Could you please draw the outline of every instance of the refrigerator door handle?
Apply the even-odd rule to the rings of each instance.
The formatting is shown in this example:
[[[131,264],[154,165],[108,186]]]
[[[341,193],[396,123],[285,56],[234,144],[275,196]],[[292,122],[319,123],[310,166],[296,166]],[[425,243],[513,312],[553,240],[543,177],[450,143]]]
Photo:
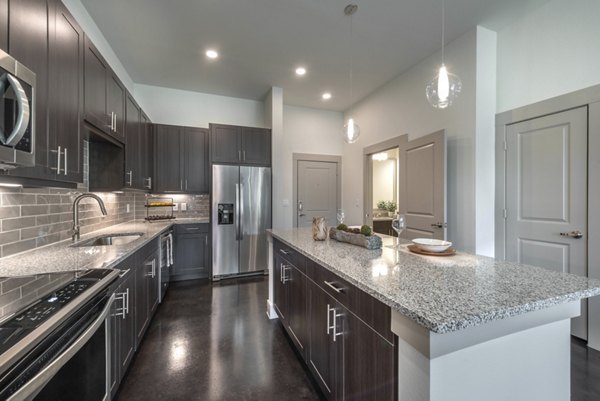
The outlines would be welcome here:
[[[236,197],[235,214],[234,218],[235,220],[234,225],[235,223],[236,235],[236,240],[239,241],[240,239],[240,188],[240,184],[236,184]]]
[[[243,217],[245,213],[244,202],[244,186],[243,184],[239,184],[240,188],[240,194],[239,198],[240,204],[240,218],[238,219],[239,225],[239,241],[243,240],[243,235],[244,237],[243,230]]]

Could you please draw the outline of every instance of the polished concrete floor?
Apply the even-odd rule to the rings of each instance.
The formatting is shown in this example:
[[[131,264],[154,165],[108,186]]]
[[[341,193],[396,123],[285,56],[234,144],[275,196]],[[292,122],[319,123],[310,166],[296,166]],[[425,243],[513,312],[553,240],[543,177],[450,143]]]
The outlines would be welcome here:
[[[172,284],[154,319],[121,387],[118,401],[254,401],[321,400],[315,386],[292,350],[289,341],[276,321],[269,321],[265,315],[267,292],[266,278],[226,281],[213,286],[207,281],[191,281]],[[600,401],[600,352],[589,349],[580,340],[572,340],[572,401]]]
[[[253,401],[320,400],[320,396],[293,350],[277,321],[269,321],[266,315],[267,281],[262,277],[257,279],[229,280],[213,286],[206,281],[177,282],[171,285],[152,322],[117,396],[118,401]]]

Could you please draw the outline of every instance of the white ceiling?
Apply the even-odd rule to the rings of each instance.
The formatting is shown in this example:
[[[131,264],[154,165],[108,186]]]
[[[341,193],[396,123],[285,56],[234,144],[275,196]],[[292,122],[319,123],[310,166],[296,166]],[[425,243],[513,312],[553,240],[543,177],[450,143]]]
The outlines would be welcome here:
[[[343,11],[350,0],[81,0],[136,83],[259,100],[263,98],[272,85],[284,88],[285,103],[341,111],[352,105],[349,88],[349,60],[352,53],[354,68],[354,101],[362,98],[439,49],[441,45],[441,0],[385,0],[355,1],[359,7],[354,19],[352,47],[349,40],[350,21]],[[527,10],[537,7],[549,0],[447,0],[447,43],[479,24],[496,30]],[[217,48],[221,55],[217,61],[208,61],[203,52],[210,47]],[[306,66],[308,73],[302,78],[297,78],[293,72],[298,65]],[[329,90],[334,96],[328,103],[321,100],[321,93]]]

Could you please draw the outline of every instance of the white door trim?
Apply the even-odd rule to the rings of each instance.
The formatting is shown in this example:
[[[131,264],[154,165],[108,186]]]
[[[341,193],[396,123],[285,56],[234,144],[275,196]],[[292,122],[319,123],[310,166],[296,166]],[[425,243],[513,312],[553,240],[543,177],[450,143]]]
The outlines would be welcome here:
[[[337,176],[336,180],[337,184],[337,207],[339,210],[342,206],[341,182],[342,164],[342,157],[334,155],[306,154],[304,153],[293,153],[293,191],[291,210],[293,214],[293,227],[298,227],[298,213],[296,213],[296,209],[298,202],[298,193],[297,189],[298,181],[298,162],[303,161],[328,162],[337,164]]]

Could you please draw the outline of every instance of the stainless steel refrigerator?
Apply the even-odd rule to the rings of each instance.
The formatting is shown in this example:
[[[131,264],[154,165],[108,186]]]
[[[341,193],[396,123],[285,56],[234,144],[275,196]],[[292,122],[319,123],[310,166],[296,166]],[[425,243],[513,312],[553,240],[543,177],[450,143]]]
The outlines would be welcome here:
[[[213,280],[249,274],[262,273],[268,270],[268,245],[266,229],[271,228],[271,169],[266,167],[235,166],[225,165],[212,165],[212,239],[213,243],[212,260]]]

